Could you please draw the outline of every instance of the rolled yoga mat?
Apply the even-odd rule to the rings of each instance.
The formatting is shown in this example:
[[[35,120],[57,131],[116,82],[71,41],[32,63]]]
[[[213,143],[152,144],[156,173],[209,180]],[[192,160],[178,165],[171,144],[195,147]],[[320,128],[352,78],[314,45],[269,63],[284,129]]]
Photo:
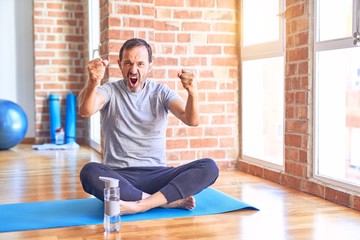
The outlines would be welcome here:
[[[76,97],[74,94],[70,93],[67,95],[66,102],[66,106],[65,125],[65,143],[69,143],[77,141],[76,140]]]
[[[0,232],[18,231],[62,227],[78,226],[103,223],[103,202],[95,198],[87,198],[85,199],[63,200],[9,204],[0,205]],[[173,209],[155,208],[143,213],[121,216],[121,222],[127,222],[146,220],[152,220],[169,218],[192,217],[204,215],[217,214],[240,210],[258,210],[258,209],[218,190],[212,188],[208,188],[194,196],[196,201],[196,206],[194,210]]]
[[[51,143],[56,143],[56,129],[61,128],[61,121],[60,104],[60,100],[58,95],[56,94],[50,94],[49,97],[49,108],[50,128],[50,139]]]

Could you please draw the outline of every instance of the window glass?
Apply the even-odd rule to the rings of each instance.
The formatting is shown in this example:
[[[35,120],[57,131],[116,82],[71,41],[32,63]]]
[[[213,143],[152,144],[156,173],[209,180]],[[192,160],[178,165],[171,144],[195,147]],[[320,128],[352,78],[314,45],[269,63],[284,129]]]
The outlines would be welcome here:
[[[352,26],[353,28],[353,9],[353,0],[318,0],[318,41],[325,41],[334,39],[338,39],[347,37],[351,37],[353,33]]]
[[[360,55],[360,48],[355,47],[353,48],[339,49],[317,52],[317,110],[318,158],[318,169],[317,174],[331,178],[360,185],[360,62],[358,59]]]
[[[283,136],[284,102],[284,57],[273,57],[247,61],[243,61],[242,114],[242,122],[243,126],[242,130],[243,136],[243,155],[257,159],[267,161],[279,165],[283,165]]]
[[[280,30],[279,21],[279,1],[269,0],[243,0],[243,7],[244,11],[242,12],[243,16],[243,46],[245,47],[251,45],[276,41],[280,40],[279,37]]]

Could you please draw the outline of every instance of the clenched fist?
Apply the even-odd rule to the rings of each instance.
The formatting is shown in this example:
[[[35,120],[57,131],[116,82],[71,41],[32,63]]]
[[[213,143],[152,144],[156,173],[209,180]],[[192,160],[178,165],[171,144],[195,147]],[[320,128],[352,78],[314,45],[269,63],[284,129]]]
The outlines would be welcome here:
[[[96,58],[98,59],[91,60],[88,64],[88,69],[90,80],[95,82],[100,85],[100,81],[104,78],[105,70],[108,64],[109,64],[108,60],[104,60],[100,58]]]
[[[195,75],[193,71],[192,70],[182,69],[181,72],[178,73],[178,76],[180,79],[184,88],[185,89],[190,93],[197,90],[197,84],[195,80]]]

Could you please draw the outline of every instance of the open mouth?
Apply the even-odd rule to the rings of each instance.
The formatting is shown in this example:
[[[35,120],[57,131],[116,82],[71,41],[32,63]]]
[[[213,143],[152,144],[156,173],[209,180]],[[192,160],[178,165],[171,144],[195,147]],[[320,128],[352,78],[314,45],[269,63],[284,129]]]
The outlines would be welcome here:
[[[138,80],[138,76],[130,76],[129,79],[131,85],[134,86],[135,86]]]

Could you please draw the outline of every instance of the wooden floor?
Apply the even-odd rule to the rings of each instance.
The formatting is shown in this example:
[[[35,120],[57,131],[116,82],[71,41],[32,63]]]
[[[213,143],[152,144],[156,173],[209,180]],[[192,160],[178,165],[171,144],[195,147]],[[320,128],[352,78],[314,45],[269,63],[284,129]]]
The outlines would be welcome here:
[[[260,209],[260,211],[239,211],[230,213],[206,216],[174,219],[141,221],[122,224],[120,233],[104,237],[102,224],[98,225],[16,232],[0,233],[0,239],[42,239],[46,240],[85,239],[183,239],[233,239],[254,240],[269,239],[273,240],[290,239],[317,239],[321,240],[338,239],[351,240],[360,239],[360,212],[346,208],[316,197],[293,190],[250,175],[235,171],[223,171],[213,187],[244,201]],[[94,151],[84,146],[78,151],[40,151],[32,150],[30,145],[19,145],[9,151],[0,151],[0,204],[63,199],[85,198],[89,196],[82,190],[78,177],[79,170],[87,161],[99,161],[99,155]]]

